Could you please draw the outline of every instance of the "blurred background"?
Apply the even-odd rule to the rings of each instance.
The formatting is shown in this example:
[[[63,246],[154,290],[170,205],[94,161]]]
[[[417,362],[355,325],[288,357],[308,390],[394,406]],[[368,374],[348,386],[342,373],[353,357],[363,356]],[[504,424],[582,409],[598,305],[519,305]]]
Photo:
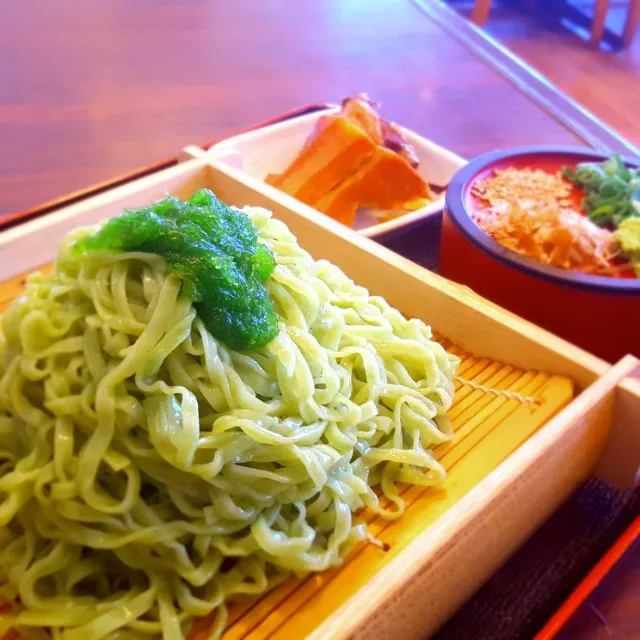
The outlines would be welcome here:
[[[587,107],[635,143],[640,142],[640,128],[637,117],[640,112],[640,91],[636,90],[640,77],[640,38],[637,33],[640,20],[640,0],[450,0],[449,4],[555,83],[570,96]]]

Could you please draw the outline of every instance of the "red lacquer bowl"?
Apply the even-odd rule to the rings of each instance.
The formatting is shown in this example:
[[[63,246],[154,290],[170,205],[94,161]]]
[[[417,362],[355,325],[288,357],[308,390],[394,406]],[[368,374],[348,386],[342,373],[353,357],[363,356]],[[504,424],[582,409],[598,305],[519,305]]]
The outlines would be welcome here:
[[[474,182],[487,176],[496,168],[527,167],[554,171],[586,161],[603,161],[608,156],[578,148],[535,147],[514,149],[486,154],[471,161],[455,175],[447,190],[440,245],[439,272],[445,277],[468,286],[481,295],[611,363],[630,353],[640,357],[640,278],[612,278],[569,272],[533,261],[502,246],[482,231],[469,216],[477,202],[471,191]],[[626,159],[628,166],[637,167],[637,162]]]

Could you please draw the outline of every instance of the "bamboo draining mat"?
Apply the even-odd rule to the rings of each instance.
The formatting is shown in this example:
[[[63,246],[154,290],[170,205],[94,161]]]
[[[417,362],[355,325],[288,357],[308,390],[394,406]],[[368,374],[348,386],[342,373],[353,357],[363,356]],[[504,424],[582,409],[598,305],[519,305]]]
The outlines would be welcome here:
[[[20,295],[24,288],[26,279],[29,274],[22,274],[0,283],[0,313],[4,311],[11,303],[13,299]],[[42,274],[47,274],[51,272],[54,264],[46,264],[28,273],[38,272]]]
[[[458,500],[494,469],[521,444],[573,399],[573,384],[568,378],[518,369],[484,358],[478,358],[462,352],[453,345],[445,344],[449,351],[461,357],[454,404],[450,412],[455,435],[453,441],[436,448],[435,453],[448,472],[445,483],[437,488],[405,487],[402,494],[408,506],[402,519],[387,521],[365,510],[360,517],[369,523],[369,531],[383,544],[384,549],[372,544],[363,544],[354,550],[342,567],[300,579],[290,579],[256,601],[232,605],[225,640],[257,639],[290,640],[305,637],[352,596],[376,573]],[[0,284],[0,311],[4,310],[23,288],[24,275]],[[191,639],[206,639],[210,621],[198,621]],[[46,272],[51,268],[47,266],[39,271]],[[425,595],[425,607],[430,597]]]

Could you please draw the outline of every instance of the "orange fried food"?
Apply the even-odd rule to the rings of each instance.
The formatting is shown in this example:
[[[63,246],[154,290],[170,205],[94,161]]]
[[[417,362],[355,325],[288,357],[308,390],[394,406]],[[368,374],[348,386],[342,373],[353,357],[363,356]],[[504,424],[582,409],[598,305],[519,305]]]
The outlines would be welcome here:
[[[307,142],[304,148],[284,173],[276,176],[268,176],[266,181],[274,186],[308,204],[314,206],[319,199],[338,186],[345,176],[354,171],[372,155],[376,148],[375,142],[360,128],[348,119],[340,115],[333,115],[320,118],[313,134]]]
[[[368,159],[356,172],[351,174],[336,188],[315,204],[316,208],[345,224],[353,224],[357,207],[368,207],[385,212],[402,209],[413,210],[425,205],[430,200],[430,194],[421,176],[413,170],[407,171],[408,164],[397,154],[379,146]]]
[[[419,162],[416,152],[406,139],[400,128],[394,123],[388,121],[378,113],[379,104],[372,100],[365,94],[361,94],[356,98],[347,98],[342,105],[342,114],[359,126],[364,131],[379,145],[396,153],[410,164],[414,168],[418,168]]]
[[[341,113],[321,118],[300,153],[283,174],[267,176],[267,182],[347,225],[353,225],[357,208],[368,207],[385,212],[400,213],[419,208],[432,199],[429,186],[412,165],[417,165],[416,155],[399,128],[381,118],[375,108],[375,104],[364,95],[357,98],[345,100]]]
[[[349,98],[343,101],[342,106],[342,114],[348,119],[361,128],[371,139],[376,145],[384,145],[384,141],[382,120],[376,110],[377,105],[366,96],[362,95],[357,98]]]

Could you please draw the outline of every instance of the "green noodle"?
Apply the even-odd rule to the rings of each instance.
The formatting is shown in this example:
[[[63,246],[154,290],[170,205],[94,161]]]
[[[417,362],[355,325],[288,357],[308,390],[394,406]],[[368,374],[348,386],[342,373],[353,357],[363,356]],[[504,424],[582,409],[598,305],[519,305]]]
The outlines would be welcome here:
[[[70,246],[92,230],[79,230],[67,237],[60,250],[53,276],[31,275],[25,293],[4,313],[0,338],[0,596],[15,605],[0,614],[0,638],[14,628],[25,637],[67,640],[187,637],[194,618],[218,612],[213,636],[220,634],[226,623],[226,603],[239,596],[261,594],[293,572],[300,575],[338,565],[353,546],[367,537],[366,528],[352,514],[366,505],[387,519],[400,516],[405,508],[396,483],[428,485],[441,482],[445,474],[429,449],[452,436],[446,413],[452,404],[455,361],[432,337],[429,327],[417,320],[407,320],[382,299],[353,284],[337,267],[304,253],[286,227],[261,209],[246,209],[262,240],[272,251],[278,265],[266,286],[279,316],[280,334],[256,351],[233,351],[211,336],[160,256],[138,253],[74,255]],[[384,500],[371,489],[378,484]]]

